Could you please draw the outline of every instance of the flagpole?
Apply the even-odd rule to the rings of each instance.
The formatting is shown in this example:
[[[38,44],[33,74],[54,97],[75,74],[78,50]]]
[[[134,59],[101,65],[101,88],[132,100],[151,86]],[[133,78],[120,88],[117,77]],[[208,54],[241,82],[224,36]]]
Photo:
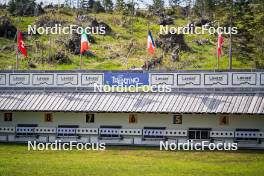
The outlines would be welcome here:
[[[232,70],[232,31],[231,33],[232,29],[231,31],[232,26],[233,16],[233,0],[230,2],[232,3],[231,6],[231,10],[230,14],[231,12],[230,19],[230,29],[229,44],[229,70]]]
[[[148,70],[148,55],[145,62],[146,62],[146,70]],[[148,29],[147,34],[147,38],[149,34],[149,22],[148,20],[147,27]],[[147,40],[148,42],[148,39]]]
[[[219,71],[219,57],[217,57],[217,68]]]
[[[19,28],[19,24],[21,20],[20,17],[19,17],[17,21],[18,23],[17,24],[16,39],[16,47],[17,45],[16,50],[16,70],[18,70],[19,64],[18,51],[19,53],[18,48],[18,36]],[[18,8],[18,4],[16,4],[16,8]],[[22,1],[18,2],[21,3],[21,2]]]
[[[82,58],[82,54],[80,52],[80,71],[82,69],[82,65],[83,63]]]
[[[17,31],[16,36],[17,40],[16,41],[17,44],[16,47],[17,45],[16,50],[16,70],[18,70],[19,64],[18,51],[18,28]]]
[[[219,43],[219,31],[217,34],[217,70],[219,70],[219,60],[218,49],[219,45],[218,47]],[[217,28],[218,27],[219,28],[219,20],[217,24],[218,24]]]
[[[232,70],[232,35],[230,31],[229,44],[229,70]]]

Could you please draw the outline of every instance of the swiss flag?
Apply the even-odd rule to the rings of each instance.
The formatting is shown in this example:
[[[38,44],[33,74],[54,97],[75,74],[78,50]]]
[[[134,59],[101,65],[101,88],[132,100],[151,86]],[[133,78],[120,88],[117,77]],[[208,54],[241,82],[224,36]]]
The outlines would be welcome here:
[[[19,30],[17,34],[18,36],[17,42],[18,50],[26,57],[28,57],[26,48],[25,48],[23,40],[22,34]]]

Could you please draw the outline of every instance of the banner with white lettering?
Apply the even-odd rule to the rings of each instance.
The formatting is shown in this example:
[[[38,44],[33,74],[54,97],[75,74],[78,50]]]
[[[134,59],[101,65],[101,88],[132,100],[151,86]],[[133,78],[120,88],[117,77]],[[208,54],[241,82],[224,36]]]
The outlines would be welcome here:
[[[106,85],[115,86],[132,86],[130,85],[136,86],[140,86],[149,85],[149,78],[148,73],[112,73],[108,72],[104,74],[104,82]]]

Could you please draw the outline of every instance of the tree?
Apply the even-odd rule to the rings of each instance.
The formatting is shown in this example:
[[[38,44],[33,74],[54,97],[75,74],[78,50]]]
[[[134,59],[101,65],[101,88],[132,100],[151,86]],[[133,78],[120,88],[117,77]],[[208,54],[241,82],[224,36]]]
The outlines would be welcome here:
[[[89,3],[88,5],[89,1],[87,0],[81,0],[80,3],[80,8],[84,9],[88,9],[88,7]]]
[[[128,2],[125,4],[125,13],[126,15],[130,15],[133,16],[135,12],[135,5],[136,5],[134,1],[133,0]]]
[[[36,15],[36,12],[38,12],[38,15],[42,13],[44,13],[44,11],[41,7],[41,6],[36,4],[35,0],[10,0],[8,4],[8,10],[12,15],[19,16],[31,16]]]
[[[169,4],[172,9],[175,9],[181,2],[181,0],[169,0]]]
[[[237,28],[238,33],[232,35],[232,52],[233,56],[245,64],[254,63],[257,68],[264,68],[264,23],[263,24],[264,18],[263,12],[264,8],[264,1],[260,0],[227,0],[225,1],[215,1],[214,7],[215,9],[214,15],[218,22],[219,21],[221,26],[225,26],[227,27],[232,26]],[[233,2],[233,9],[232,7]]]
[[[11,14],[15,14],[14,13],[16,10],[16,4],[15,0],[10,0],[12,1],[9,1],[8,6],[8,10]]]
[[[88,0],[88,8],[91,9],[92,9],[95,1],[93,0]]]
[[[212,19],[213,18],[213,14],[212,13],[214,12],[216,0],[196,0],[194,6],[194,8],[196,15],[202,18],[208,18]]]
[[[103,7],[100,2],[101,1],[95,1],[93,5],[93,9],[92,7],[93,12],[99,13],[100,12],[105,12],[105,11]]]
[[[160,12],[164,10],[164,0],[153,0],[153,8],[154,12],[157,12],[155,13]]]
[[[112,12],[113,10],[113,4],[112,0],[103,0],[103,6],[106,12]]]
[[[255,60],[255,64],[256,68],[264,68],[264,13],[263,15],[264,7],[264,1],[260,0],[253,0],[254,6],[253,10],[255,15],[255,23],[256,25],[252,31],[253,33],[254,38],[253,39],[256,47],[255,50],[256,55],[254,56]]]
[[[257,24],[255,19],[254,18],[254,13],[251,8],[248,0],[241,0],[240,1],[235,3],[234,10],[234,26],[238,27],[238,34],[234,35],[233,34],[234,54],[236,54],[241,59],[250,60],[254,57],[256,56],[252,55],[254,51],[254,38],[253,40],[254,35],[252,29],[254,29],[256,25]]]
[[[115,10],[119,13],[123,13],[125,9],[125,4],[124,0],[116,0]]]

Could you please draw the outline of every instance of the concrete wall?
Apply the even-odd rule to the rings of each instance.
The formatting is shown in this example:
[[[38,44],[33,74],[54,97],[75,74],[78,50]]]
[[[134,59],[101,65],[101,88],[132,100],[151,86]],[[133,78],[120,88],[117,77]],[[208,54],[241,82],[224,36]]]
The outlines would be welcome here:
[[[0,112],[0,126],[15,126],[18,124],[38,124],[39,127],[56,127],[59,125],[79,125],[79,127],[96,128],[100,127],[100,125],[115,125],[122,126],[122,128],[133,128],[156,127],[166,127],[166,129],[186,129],[194,127],[208,128],[212,128],[212,130],[234,130],[237,128],[246,128],[259,129],[260,131],[264,131],[264,115],[231,115],[229,125],[219,125],[219,115],[198,114],[183,114],[183,123],[179,125],[173,124],[173,118],[172,114],[159,114],[137,113],[137,124],[129,124],[129,113],[95,113],[95,123],[86,123],[85,113],[61,112],[53,113],[53,122],[45,122],[44,117],[44,112],[13,112],[13,122],[4,122],[4,112]]]

